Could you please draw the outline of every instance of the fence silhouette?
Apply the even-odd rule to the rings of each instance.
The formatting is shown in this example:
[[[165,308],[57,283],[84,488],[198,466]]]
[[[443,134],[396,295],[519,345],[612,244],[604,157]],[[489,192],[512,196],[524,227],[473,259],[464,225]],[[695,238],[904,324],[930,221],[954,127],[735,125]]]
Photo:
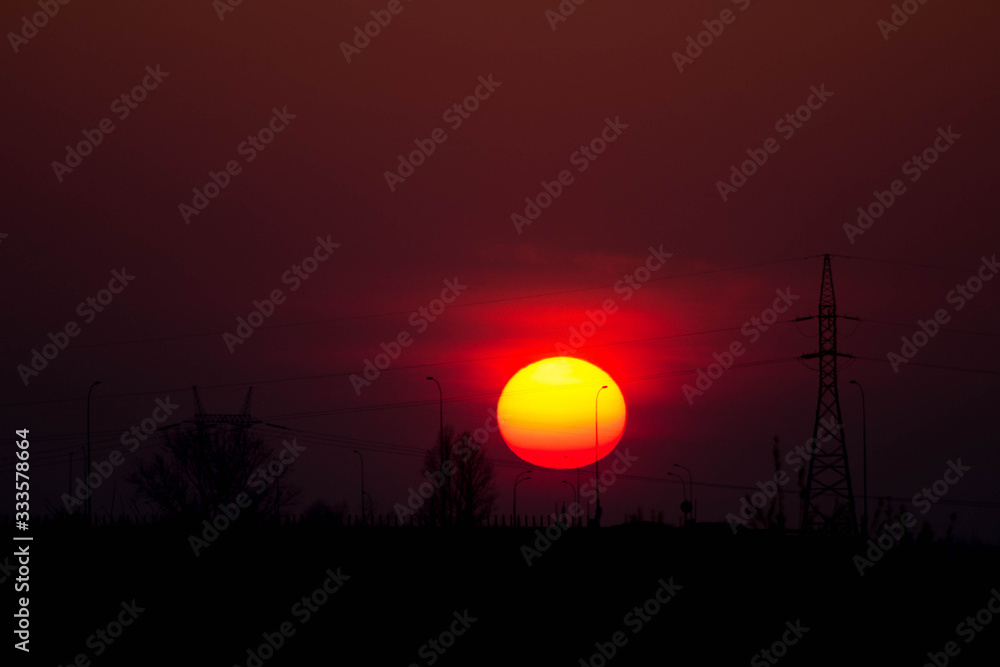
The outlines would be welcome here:
[[[272,519],[266,523],[272,524],[290,525],[311,524],[343,528],[364,527],[402,528],[429,527],[432,523],[425,517],[414,515],[401,521],[396,513],[378,513],[363,521],[360,514],[331,512],[320,516],[309,516],[300,513],[282,516],[279,521]],[[480,528],[543,528],[555,525],[566,527],[586,526],[586,518],[575,519],[568,514],[520,514],[516,516],[509,514],[494,514],[470,526]],[[154,514],[145,515],[132,513],[111,515],[106,513],[94,513],[91,525],[105,527],[152,525],[163,522],[171,522],[168,518]],[[33,520],[37,524],[83,524],[87,522],[83,515],[59,515],[51,517],[40,517]],[[238,517],[233,523],[240,523]]]
[[[583,523],[569,516],[561,514],[538,515],[532,514],[523,515],[501,514],[494,514],[476,523],[471,527],[494,528],[542,528],[558,524],[563,526],[574,527]],[[381,513],[368,517],[367,522],[363,522],[360,514],[333,515],[320,519],[321,522],[330,523],[345,527],[367,526],[374,527],[426,527],[431,524],[426,517],[415,516],[402,520],[394,513]],[[295,524],[311,520],[300,515],[283,517],[283,523]]]

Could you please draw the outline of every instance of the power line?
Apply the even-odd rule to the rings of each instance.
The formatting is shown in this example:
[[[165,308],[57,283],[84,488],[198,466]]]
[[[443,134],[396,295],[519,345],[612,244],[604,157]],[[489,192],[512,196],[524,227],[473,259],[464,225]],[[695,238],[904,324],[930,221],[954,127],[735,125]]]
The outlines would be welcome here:
[[[584,292],[611,289],[607,284],[597,286],[576,288],[472,302],[460,302],[449,305],[449,310],[481,306],[514,301],[535,299]],[[257,327],[255,331],[322,325],[392,316],[413,314],[415,309],[400,311],[393,311],[281,324],[273,324]],[[128,340],[73,344],[73,349],[83,349],[154,342],[161,342],[185,339],[223,336],[225,332],[211,332],[180,334],[132,339]],[[647,282],[655,282],[707,275],[760,267],[801,260],[806,258],[787,258],[739,266],[663,276],[653,276]],[[0,352],[0,354],[14,355],[31,353],[32,349]]]
[[[912,329],[920,329],[918,325],[911,323],[905,323],[882,320],[865,318],[859,318],[859,322],[865,322]],[[940,330],[955,333],[980,336],[989,337],[1000,337],[1000,333],[989,332],[973,331],[942,326]]]
[[[286,420],[391,409],[400,409],[421,407],[438,404],[442,399],[418,399],[420,400],[386,403],[381,403],[330,409],[270,415],[261,418],[270,421]],[[620,384],[683,375],[695,374],[701,369],[681,369],[672,371],[623,378],[617,382]],[[443,399],[446,404],[499,398],[500,392],[483,392],[483,393],[452,396]],[[733,364],[730,368],[740,368],[788,362],[798,360],[798,356]],[[84,437],[85,433],[62,433],[33,438],[33,442],[61,440]],[[49,448],[46,452],[56,451],[78,447],[78,443],[58,448]],[[111,435],[122,432],[108,431],[92,432],[92,435]],[[531,391],[546,391],[547,389],[528,390]]]
[[[272,415],[263,418],[271,421],[299,419],[323,416],[384,410],[414,408],[438,404],[441,399],[422,399],[410,401],[371,404],[358,406]],[[700,370],[688,368],[623,378],[617,382],[621,384],[677,376],[695,374]],[[1000,371],[921,363],[909,361],[907,365],[960,372],[994,375],[1000,375]],[[799,356],[732,364],[731,368],[741,368],[788,363],[793,361],[801,363],[805,368],[810,369]],[[499,398],[500,392],[484,392],[482,393],[448,397],[443,400],[446,404]],[[32,441],[46,441],[84,437],[84,433],[65,433],[35,438]],[[852,359],[885,363],[891,363],[886,359],[854,355]],[[80,445],[68,445],[62,448],[54,448],[46,451],[55,451],[74,448]],[[120,433],[116,431],[100,431],[97,435]],[[189,387],[175,390],[163,390],[163,392],[190,390]],[[75,400],[79,399],[56,399],[48,402]],[[218,386],[245,386],[243,383]],[[275,381],[285,381],[296,378],[289,378]],[[135,394],[121,394],[117,396],[127,396]]]
[[[355,370],[332,373],[311,375],[210,385],[198,385],[205,389],[214,389],[240,387],[296,381],[348,377],[361,371]],[[724,327],[713,329],[651,337],[586,345],[578,349],[583,349],[648,342],[731,331],[739,331],[741,327]],[[407,370],[437,366],[453,365],[527,356],[524,352],[468,358],[402,366],[390,366],[380,372]],[[176,387],[138,392],[123,392],[115,394],[102,394],[93,400],[104,400],[149,395],[159,395],[189,391],[191,387]],[[34,401],[2,403],[0,407],[18,407],[66,402],[84,402],[83,398],[63,398]],[[793,320],[778,320],[775,324],[790,324]]]
[[[829,256],[852,260],[869,261],[867,262],[890,264],[913,267],[968,273],[973,273],[975,270],[964,268],[954,267],[912,262],[862,257],[836,254],[832,254]],[[815,257],[820,257],[823,255],[819,255]]]
[[[1000,371],[995,370],[967,368],[943,365],[931,364],[916,362],[907,359],[905,366],[913,366],[943,370],[990,375],[995,376],[1000,376]],[[882,363],[891,363],[888,359],[859,356],[854,356],[855,359]]]

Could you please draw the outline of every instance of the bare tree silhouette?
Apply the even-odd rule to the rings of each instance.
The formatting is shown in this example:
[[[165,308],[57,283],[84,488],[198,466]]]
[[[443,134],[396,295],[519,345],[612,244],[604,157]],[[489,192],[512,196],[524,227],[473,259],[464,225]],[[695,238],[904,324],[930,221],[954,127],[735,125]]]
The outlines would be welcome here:
[[[205,518],[218,512],[221,505],[233,504],[240,493],[246,493],[253,503],[240,512],[253,519],[246,522],[278,516],[281,507],[293,503],[299,495],[299,489],[288,483],[282,475],[274,476],[267,473],[266,466],[275,459],[274,451],[261,436],[246,427],[230,425],[214,425],[173,429],[162,432],[165,453],[156,453],[151,461],[141,464],[128,478],[138,487],[139,495],[152,501],[164,518]]]
[[[453,428],[449,426],[444,429],[438,446],[429,450],[425,456],[423,473],[435,486],[434,494],[420,507],[419,516],[424,523],[437,526],[478,526],[489,517],[498,496],[495,485],[495,473],[493,465],[486,456],[486,452],[472,437],[468,430],[455,439]]]
[[[783,508],[783,489],[776,487],[774,495],[766,507],[761,509],[753,508],[753,513],[749,521],[751,526],[760,529],[771,529],[781,531],[785,529],[787,521]],[[772,457],[774,474],[772,478],[777,487],[777,481],[782,470],[781,455],[778,436],[773,437]],[[798,475],[799,491],[800,498],[804,492],[805,477],[801,470]]]

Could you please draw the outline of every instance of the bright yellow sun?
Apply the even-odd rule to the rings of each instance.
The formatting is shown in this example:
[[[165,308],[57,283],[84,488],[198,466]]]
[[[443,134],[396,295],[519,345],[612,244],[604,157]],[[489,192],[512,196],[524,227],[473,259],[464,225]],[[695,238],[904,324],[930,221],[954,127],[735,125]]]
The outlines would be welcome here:
[[[497,416],[502,437],[516,455],[534,465],[551,468],[573,468],[595,463],[595,423],[596,427],[596,456],[598,460],[612,452],[623,434],[626,420],[626,406],[621,390],[608,373],[591,363],[571,357],[553,357],[536,362],[521,369],[506,383],[498,403]]]

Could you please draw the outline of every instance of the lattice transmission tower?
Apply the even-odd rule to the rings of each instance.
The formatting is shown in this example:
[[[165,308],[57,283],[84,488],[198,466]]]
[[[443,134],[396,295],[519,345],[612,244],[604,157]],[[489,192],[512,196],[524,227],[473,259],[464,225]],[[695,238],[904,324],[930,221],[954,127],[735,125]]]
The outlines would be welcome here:
[[[852,357],[837,350],[837,319],[836,305],[830,257],[827,253],[824,257],[818,316],[819,352],[803,355],[803,359],[818,359],[819,388],[811,448],[813,452],[809,460],[808,475],[803,497],[801,527],[804,532],[817,532],[848,537],[858,537],[858,526],[839,399],[837,379],[837,365],[840,357]]]

